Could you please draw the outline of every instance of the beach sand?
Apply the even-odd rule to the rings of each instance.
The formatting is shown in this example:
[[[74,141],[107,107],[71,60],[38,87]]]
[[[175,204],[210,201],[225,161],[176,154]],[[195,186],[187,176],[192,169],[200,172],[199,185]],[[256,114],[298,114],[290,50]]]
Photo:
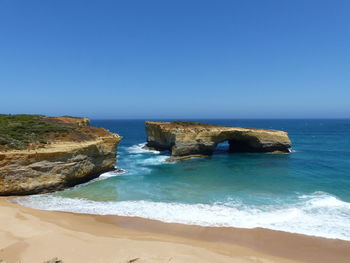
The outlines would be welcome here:
[[[335,263],[350,262],[350,242],[338,240],[321,238],[264,229],[248,229],[205,227],[163,223],[158,221],[139,218],[89,215],[36,210],[8,202],[6,198],[0,198],[0,259],[4,260],[9,263],[40,263],[46,260],[56,257],[66,263],[93,262],[124,263],[129,262],[140,263],[144,262],[181,263],[227,262],[236,263],[257,262],[255,263],[330,262]]]

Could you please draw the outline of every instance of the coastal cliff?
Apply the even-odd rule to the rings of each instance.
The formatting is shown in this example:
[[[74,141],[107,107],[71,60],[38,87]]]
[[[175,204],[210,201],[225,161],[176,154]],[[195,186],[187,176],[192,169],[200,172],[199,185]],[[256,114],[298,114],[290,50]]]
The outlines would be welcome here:
[[[282,131],[264,129],[246,128],[220,126],[196,122],[184,122],[180,121],[168,122],[160,122],[146,121],[147,147],[153,148],[159,150],[170,150],[173,157],[197,155],[211,155],[218,143],[228,141],[230,148],[230,152],[246,152],[269,153],[288,153],[291,146],[291,142],[286,132]]]
[[[0,115],[0,195],[18,195],[48,192],[63,189],[98,177],[101,173],[114,170],[116,161],[116,149],[121,137],[102,128],[90,127],[88,118],[60,117],[49,117],[38,115]]]

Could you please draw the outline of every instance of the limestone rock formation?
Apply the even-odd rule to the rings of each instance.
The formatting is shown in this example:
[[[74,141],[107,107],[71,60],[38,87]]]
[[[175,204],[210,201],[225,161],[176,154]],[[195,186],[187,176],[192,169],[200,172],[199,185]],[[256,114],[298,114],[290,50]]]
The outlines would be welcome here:
[[[196,122],[183,122],[179,121],[169,122],[160,122],[146,121],[147,146],[159,150],[170,150],[173,157],[174,156],[207,155],[212,154],[218,143],[228,141],[230,148],[230,152],[246,152],[269,153],[288,153],[291,146],[291,142],[286,132],[274,130],[249,128],[229,127],[213,125]]]
[[[116,161],[116,149],[121,137],[102,128],[90,127],[88,118],[56,117],[58,118],[41,116],[30,121],[32,128],[35,132],[35,127],[40,127],[37,132],[25,134],[25,131],[29,130],[29,127],[23,127],[24,121],[20,118],[14,118],[23,126],[19,126],[24,131],[25,137],[20,137],[10,129],[16,122],[10,119],[8,134],[4,133],[5,128],[0,126],[0,131],[8,143],[3,143],[0,147],[0,195],[18,195],[48,192],[63,189],[92,179],[98,177],[101,173],[114,170]],[[9,134],[15,134],[16,136],[9,137]],[[38,137],[39,131],[44,133]]]

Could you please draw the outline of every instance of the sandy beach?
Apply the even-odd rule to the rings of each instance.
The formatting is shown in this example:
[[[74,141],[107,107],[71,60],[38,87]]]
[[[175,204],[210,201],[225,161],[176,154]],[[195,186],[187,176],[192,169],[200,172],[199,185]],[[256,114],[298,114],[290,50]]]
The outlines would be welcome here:
[[[0,82],[1,92],[0,115],[0,263],[350,263],[350,15],[350,0],[292,1],[273,0],[227,1],[145,1],[91,0],[32,1],[0,0]]]
[[[11,203],[6,198],[0,198],[0,259],[4,260],[9,263],[40,263],[46,260],[56,257],[65,262],[176,262],[235,262],[239,263],[252,262],[267,263],[318,262],[347,262],[350,257],[350,242],[313,237],[263,229],[244,229],[204,227],[165,223],[139,218],[88,215],[36,210]]]

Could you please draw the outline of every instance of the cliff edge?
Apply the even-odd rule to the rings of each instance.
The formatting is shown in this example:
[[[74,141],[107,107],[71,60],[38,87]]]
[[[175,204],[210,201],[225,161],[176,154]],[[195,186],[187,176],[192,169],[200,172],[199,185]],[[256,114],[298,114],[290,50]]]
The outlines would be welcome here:
[[[228,141],[230,148],[230,152],[246,152],[269,153],[288,153],[291,146],[291,142],[286,132],[282,131],[264,129],[246,128],[220,126],[196,122],[177,121],[169,122],[160,122],[146,121],[147,146],[159,150],[170,150],[172,156],[211,155],[218,143]]]
[[[0,195],[21,195],[48,192],[62,189],[82,183],[97,177],[102,173],[115,169],[117,144],[122,140],[120,136],[102,128],[90,127],[88,118],[62,117],[48,117],[40,115],[0,115]]]

